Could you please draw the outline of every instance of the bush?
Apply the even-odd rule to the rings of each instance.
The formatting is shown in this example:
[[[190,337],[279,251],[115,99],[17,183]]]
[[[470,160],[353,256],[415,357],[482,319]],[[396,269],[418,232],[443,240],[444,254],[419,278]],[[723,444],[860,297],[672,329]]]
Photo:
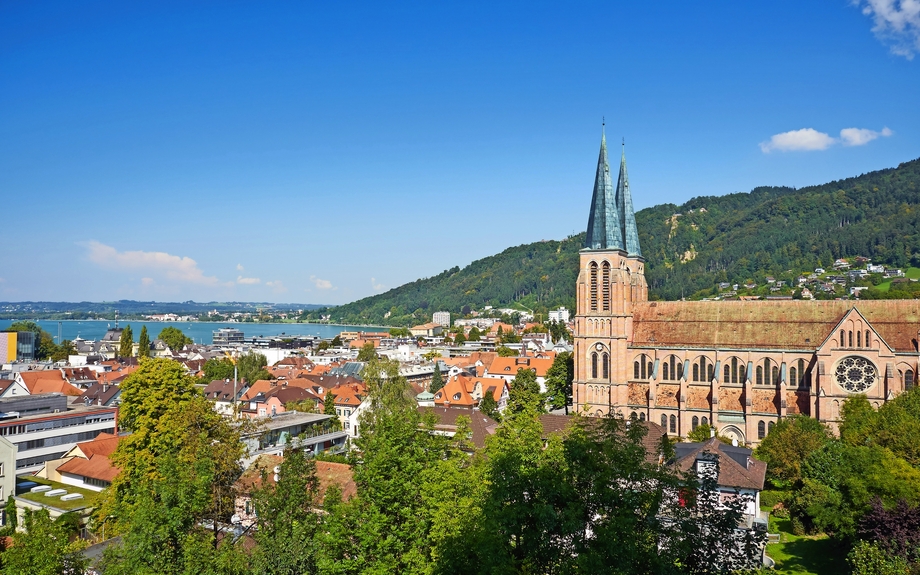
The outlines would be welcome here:
[[[902,558],[887,554],[874,543],[859,541],[847,557],[847,562],[851,565],[853,575],[909,575],[908,563]]]
[[[778,503],[786,503],[792,494],[790,491],[784,490],[763,490],[760,495],[760,503],[762,508],[774,509]]]

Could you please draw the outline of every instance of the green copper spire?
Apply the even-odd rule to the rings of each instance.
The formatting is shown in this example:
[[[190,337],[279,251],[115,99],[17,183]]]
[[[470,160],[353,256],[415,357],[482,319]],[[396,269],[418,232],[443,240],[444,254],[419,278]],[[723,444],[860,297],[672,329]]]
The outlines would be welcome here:
[[[629,186],[625,155],[625,141],[622,148],[621,162],[617,185],[616,197],[618,214],[623,230],[623,245],[629,257],[635,256],[641,257],[641,253],[632,201]]]
[[[602,139],[598,162],[585,243],[585,249],[623,249],[623,237],[608,162],[605,135],[602,134]]]

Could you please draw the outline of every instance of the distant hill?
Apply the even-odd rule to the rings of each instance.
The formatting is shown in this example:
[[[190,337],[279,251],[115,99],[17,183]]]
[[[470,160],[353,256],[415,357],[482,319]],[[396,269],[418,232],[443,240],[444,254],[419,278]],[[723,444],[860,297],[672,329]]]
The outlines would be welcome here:
[[[114,318],[116,310],[120,317],[125,319],[138,318],[146,315],[171,313],[179,315],[200,315],[215,310],[223,314],[238,312],[275,311],[308,310],[325,307],[321,305],[309,304],[283,304],[252,302],[167,302],[119,300],[107,302],[52,302],[44,301],[30,302],[0,302],[0,319],[17,319],[21,318],[61,320],[68,319],[77,319]]]
[[[672,300],[697,294],[721,282],[763,281],[766,276],[787,277],[822,266],[829,267],[837,258],[861,255],[894,267],[920,266],[920,159],[887,169],[821,185],[797,189],[786,187],[758,187],[749,193],[696,197],[681,205],[663,204],[639,211],[636,216],[651,298]],[[558,241],[546,241],[514,247],[461,268],[455,267],[433,277],[418,280],[380,294],[334,308],[308,312],[304,318],[317,318],[326,313],[337,323],[407,325],[429,320],[433,311],[446,310],[458,315],[466,305],[476,310],[487,304],[498,307],[516,304],[540,312],[564,305],[574,310],[574,290],[584,233]],[[586,218],[589,203],[584,199]]]

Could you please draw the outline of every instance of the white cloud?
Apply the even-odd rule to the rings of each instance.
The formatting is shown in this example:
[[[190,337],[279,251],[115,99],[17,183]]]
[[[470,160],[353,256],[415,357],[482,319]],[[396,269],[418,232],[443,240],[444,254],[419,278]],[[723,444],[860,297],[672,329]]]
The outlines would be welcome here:
[[[237,264],[236,269],[241,272],[244,271],[244,268],[242,264]]]
[[[249,278],[238,276],[236,283],[246,285],[252,285],[261,283],[260,278]]]
[[[880,132],[868,129],[850,128],[840,130],[840,138],[844,146],[862,146],[880,137],[890,137],[893,133],[889,128],[885,127]]]
[[[759,145],[761,149],[765,154],[775,150],[782,151],[804,151],[823,150],[828,148],[836,142],[834,138],[825,133],[817,131],[811,128],[804,128],[806,129],[794,130],[774,135],[768,142],[763,142]]]
[[[141,278],[141,282],[143,286],[148,287],[154,285],[155,281],[153,278],[147,277]]]
[[[100,266],[113,269],[153,271],[162,273],[167,278],[174,281],[202,285],[218,285],[222,282],[214,276],[206,276],[199,267],[196,261],[188,257],[178,256],[162,252],[130,251],[120,252],[115,248],[93,240],[85,244],[88,250],[87,259]]]
[[[892,53],[911,60],[920,49],[920,0],[852,0],[853,4],[861,7],[864,15],[872,17],[874,24],[872,31],[881,42],[889,46]]]
[[[372,276],[371,281],[371,285],[373,290],[377,291],[381,291],[387,288],[384,284],[375,282],[377,281]]]
[[[318,278],[315,276],[311,275],[310,279],[314,284],[317,289],[324,290],[334,289],[332,283],[328,280]]]
[[[277,280],[273,281],[268,281],[264,284],[268,287],[272,288],[275,293],[282,293],[287,291],[286,287],[281,280]]]
[[[760,143],[761,150],[765,153],[769,153],[773,151],[808,151],[825,150],[839,142],[846,146],[862,146],[880,137],[890,137],[894,132],[885,126],[881,131],[858,128],[846,128],[841,130],[839,139],[810,128],[789,131],[772,136],[769,141]]]

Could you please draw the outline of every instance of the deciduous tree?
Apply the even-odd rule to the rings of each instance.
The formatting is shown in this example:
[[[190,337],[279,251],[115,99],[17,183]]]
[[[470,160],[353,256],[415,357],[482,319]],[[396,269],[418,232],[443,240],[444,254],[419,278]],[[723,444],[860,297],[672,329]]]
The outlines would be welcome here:
[[[26,510],[24,516],[24,530],[12,533],[13,545],[2,554],[3,573],[11,575],[74,575],[83,573],[88,565],[88,561],[81,552],[85,544],[81,539],[70,542],[71,535],[64,525],[52,521],[47,510],[42,509],[37,511]]]
[[[158,339],[162,340],[172,351],[180,351],[187,345],[193,344],[195,342],[181,330],[173,326],[168,326],[163,328],[158,335]]]

